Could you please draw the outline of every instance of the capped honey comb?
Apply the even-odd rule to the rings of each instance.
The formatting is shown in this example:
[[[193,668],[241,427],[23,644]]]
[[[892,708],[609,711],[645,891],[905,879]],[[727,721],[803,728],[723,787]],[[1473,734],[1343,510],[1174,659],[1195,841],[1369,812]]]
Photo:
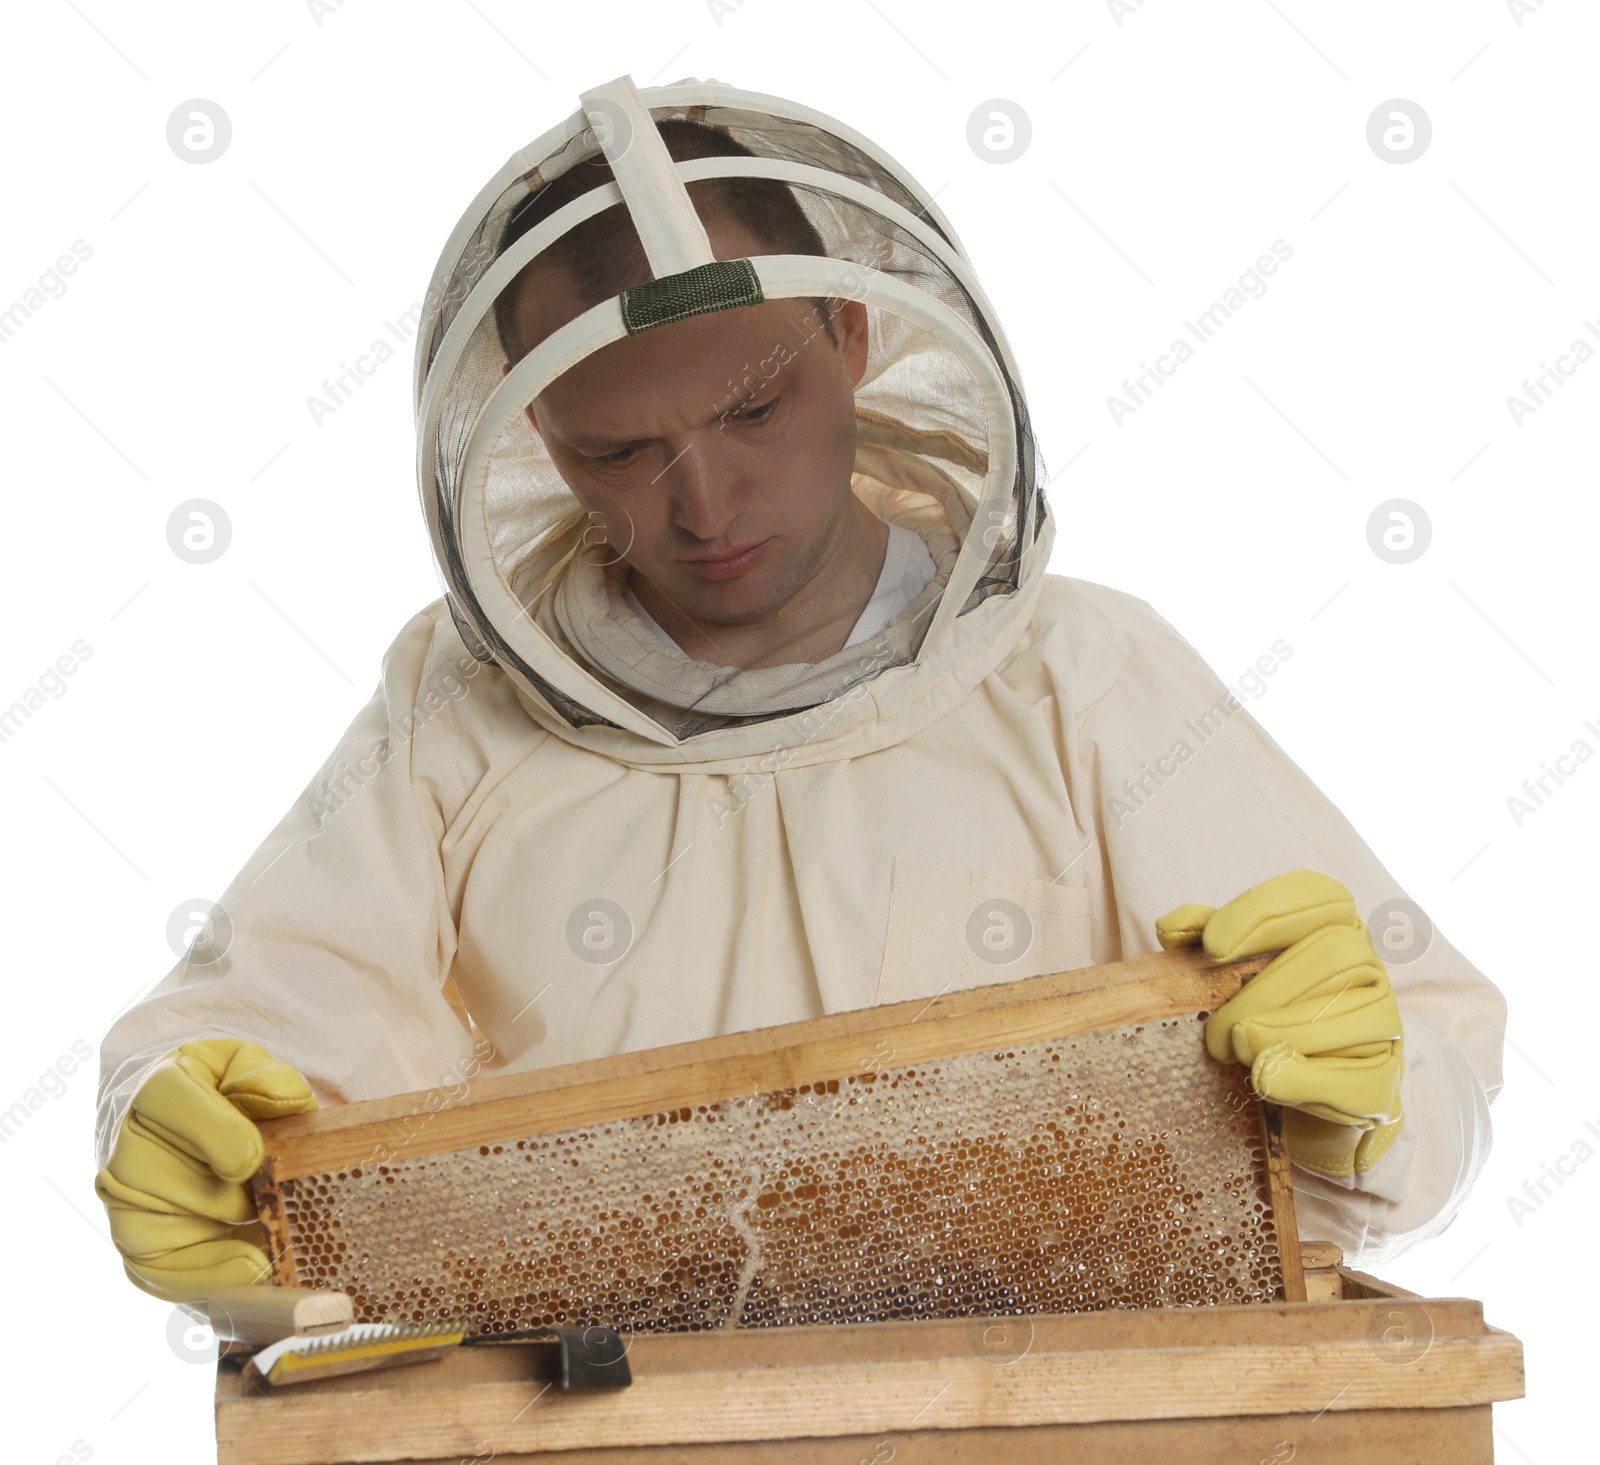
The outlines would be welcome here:
[[[359,1321],[462,1321],[471,1333],[596,1324],[652,1332],[1275,1301],[1290,1294],[1278,1226],[1292,1211],[1274,1187],[1267,1125],[1242,1066],[1217,1064],[1203,1049],[1203,1009],[944,1054],[907,1055],[906,1035],[937,1047],[938,1020],[873,1036],[890,1060],[832,1078],[755,1088],[647,1112],[617,1113],[546,1132],[515,1133],[515,1113],[498,1112],[481,1141],[428,1152],[378,1150],[385,1160],[286,1176],[280,1160],[257,1185],[280,1256],[276,1280],[348,1291]],[[1045,977],[1010,985],[1038,995]],[[983,1019],[1004,1027],[1003,1005]]]

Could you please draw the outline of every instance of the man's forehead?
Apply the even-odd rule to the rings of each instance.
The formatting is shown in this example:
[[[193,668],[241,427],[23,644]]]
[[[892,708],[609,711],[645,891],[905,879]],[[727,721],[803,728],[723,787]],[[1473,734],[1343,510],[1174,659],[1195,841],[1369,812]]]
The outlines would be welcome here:
[[[551,383],[537,398],[542,416],[570,443],[599,451],[646,434],[649,424],[696,425],[752,402],[797,377],[818,354],[835,349],[807,299],[781,299],[709,313],[612,342],[589,356]]]
[[[595,301],[559,257],[543,255],[532,260],[516,284],[515,317],[524,349],[532,349],[546,337],[584,312]],[[703,220],[708,238],[717,259],[735,259],[772,252],[747,229],[736,221],[713,213]],[[635,267],[644,272],[632,278],[625,273],[612,282],[616,291],[629,284],[641,284],[650,278],[640,253]]]

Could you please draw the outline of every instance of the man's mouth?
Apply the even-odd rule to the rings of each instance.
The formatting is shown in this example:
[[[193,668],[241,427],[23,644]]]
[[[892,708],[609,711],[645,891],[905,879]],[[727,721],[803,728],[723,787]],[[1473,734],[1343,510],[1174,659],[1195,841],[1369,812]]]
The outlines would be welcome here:
[[[724,580],[736,577],[748,571],[763,554],[772,541],[770,537],[731,555],[723,557],[694,559],[685,562],[694,573],[708,579]]]

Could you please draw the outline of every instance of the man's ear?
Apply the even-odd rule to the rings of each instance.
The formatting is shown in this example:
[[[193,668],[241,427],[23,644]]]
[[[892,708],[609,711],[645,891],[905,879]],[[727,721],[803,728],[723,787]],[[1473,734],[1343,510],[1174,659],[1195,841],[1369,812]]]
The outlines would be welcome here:
[[[863,302],[840,300],[834,314],[835,323],[840,335],[840,344],[845,366],[853,386],[859,385],[865,373],[868,357],[868,314]]]

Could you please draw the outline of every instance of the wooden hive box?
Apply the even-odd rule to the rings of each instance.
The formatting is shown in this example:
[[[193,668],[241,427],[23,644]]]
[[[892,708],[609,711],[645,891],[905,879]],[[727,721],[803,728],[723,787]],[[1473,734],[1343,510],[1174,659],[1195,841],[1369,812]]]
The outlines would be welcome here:
[[[1483,1320],[1481,1304],[1465,1298],[1426,1299],[1340,1265],[1306,1269],[1319,1300],[1305,1302],[636,1336],[628,1350],[633,1386],[600,1394],[562,1393],[551,1381],[552,1350],[528,1343],[459,1349],[441,1361],[266,1391],[243,1380],[237,1360],[219,1361],[215,1404],[219,1465],[342,1465],[346,1462],[567,1462],[571,1465],[810,1465],[1079,1462],[1083,1465],[1288,1465],[1416,1465],[1486,1465],[1494,1459],[1491,1404],[1524,1395],[1521,1343]],[[1337,1248],[1307,1243],[1307,1262],[1333,1260]]]
[[[556,1451],[573,1460],[918,1460],[1033,1459],[1490,1460],[1489,1401],[1521,1396],[1521,1344],[1485,1323],[1474,1301],[1420,1299],[1346,1268],[1325,1244],[1302,1256],[1278,1112],[1253,1098],[1244,1069],[1206,1056],[1200,1026],[1267,958],[1219,966],[1188,950],[557,1068],[478,1080],[444,1105],[414,1094],[269,1122],[257,1198],[275,1250],[275,1282],[343,1288],[363,1321],[459,1320],[475,1336],[540,1326],[615,1325],[628,1341],[632,1387],[587,1394],[552,1388],[549,1347],[512,1343],[458,1349],[439,1362],[263,1392],[225,1358],[216,1388],[219,1461],[237,1465],[347,1461],[521,1459]]]

